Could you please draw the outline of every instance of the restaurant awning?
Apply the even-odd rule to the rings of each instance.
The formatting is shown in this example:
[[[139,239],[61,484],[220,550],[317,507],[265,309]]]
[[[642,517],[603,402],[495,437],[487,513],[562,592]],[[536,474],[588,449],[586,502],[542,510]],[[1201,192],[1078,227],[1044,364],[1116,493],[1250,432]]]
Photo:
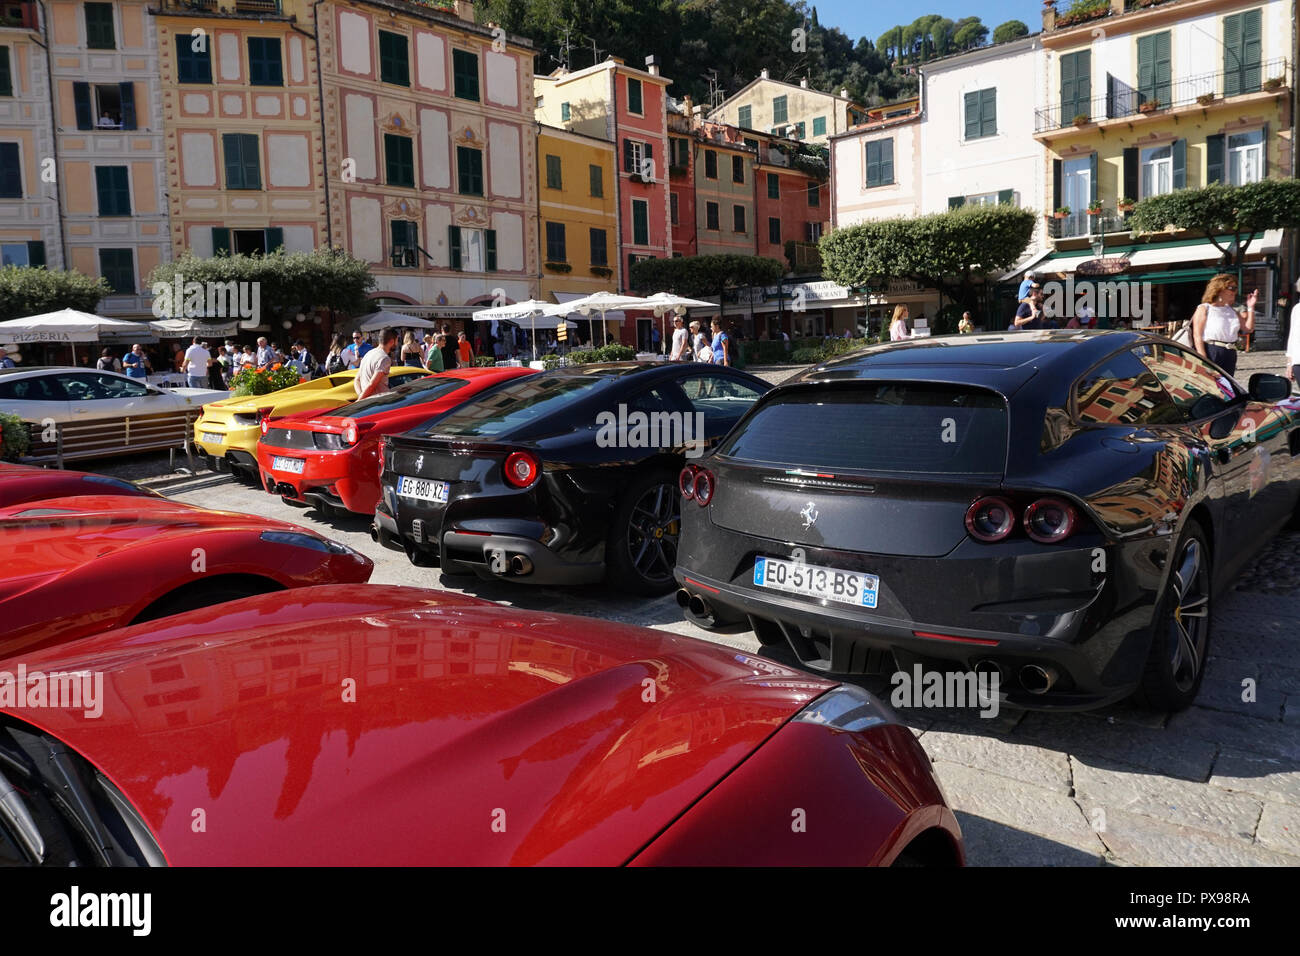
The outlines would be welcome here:
[[[1193,281],[1216,265],[1222,257],[1222,252],[1212,241],[1191,239],[1162,242],[1137,242],[1107,243],[1104,253],[1106,259],[1125,257],[1129,260],[1128,268],[1117,274],[1096,277],[1101,280],[1118,281],[1137,279],[1161,283],[1175,281]],[[1034,271],[1051,274],[1074,274],[1080,263],[1094,260],[1099,257],[1089,248],[1053,254],[1035,264]],[[1277,253],[1282,242],[1283,230],[1267,230],[1247,245],[1247,258],[1252,259]],[[1171,273],[1163,271],[1147,271],[1154,267],[1186,263],[1197,275],[1182,279],[1170,278]],[[1218,236],[1219,243],[1225,247],[1231,244],[1231,236]],[[1009,273],[1003,280],[1013,278],[1019,273]],[[1206,264],[1197,269],[1191,268],[1192,264]]]

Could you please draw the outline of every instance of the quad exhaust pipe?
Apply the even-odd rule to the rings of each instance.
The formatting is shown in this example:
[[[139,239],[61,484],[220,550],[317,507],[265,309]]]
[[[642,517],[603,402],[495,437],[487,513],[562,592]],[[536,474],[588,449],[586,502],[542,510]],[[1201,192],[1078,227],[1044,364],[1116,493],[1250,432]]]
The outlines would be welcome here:
[[[715,622],[715,611],[704,597],[697,594],[692,594],[683,588],[676,591],[675,598],[679,606],[706,627],[712,627]]]
[[[1019,676],[1022,685],[1030,694],[1041,695],[1047,693],[1054,685],[1058,679],[1058,673],[1054,668],[1041,666],[1036,664],[1029,664],[1021,668]]]

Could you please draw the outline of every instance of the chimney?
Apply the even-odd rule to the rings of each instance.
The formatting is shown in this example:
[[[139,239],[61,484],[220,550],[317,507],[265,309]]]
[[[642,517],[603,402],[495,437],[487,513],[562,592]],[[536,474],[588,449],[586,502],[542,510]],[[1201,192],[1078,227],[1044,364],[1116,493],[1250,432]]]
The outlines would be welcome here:
[[[769,71],[766,67],[760,71],[760,78],[765,80],[770,78],[769,75]]]
[[[840,92],[840,97],[843,98],[848,99],[848,93],[847,88],[842,88]]]
[[[652,75],[658,76],[660,71],[657,56],[652,54],[645,57],[645,63],[647,71]]]
[[[461,20],[473,23],[475,22],[475,17],[474,6],[471,0],[455,0],[454,5],[455,13]]]
[[[806,77],[801,79],[800,84],[801,88],[807,89],[809,85],[808,79]]]

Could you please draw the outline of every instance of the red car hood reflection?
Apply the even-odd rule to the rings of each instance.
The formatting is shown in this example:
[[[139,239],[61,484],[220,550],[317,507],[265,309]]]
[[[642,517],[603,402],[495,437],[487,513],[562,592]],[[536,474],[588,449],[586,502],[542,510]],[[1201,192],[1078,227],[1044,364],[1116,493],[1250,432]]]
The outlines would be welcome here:
[[[769,662],[666,633],[566,616],[526,612],[444,592],[394,587],[336,585],[259,596],[84,640],[25,659],[28,668],[103,671],[106,702],[102,719],[85,719],[80,712],[28,711],[19,715],[58,736],[106,772],[140,810],[172,864],[617,864],[627,861],[806,704],[832,686]]]

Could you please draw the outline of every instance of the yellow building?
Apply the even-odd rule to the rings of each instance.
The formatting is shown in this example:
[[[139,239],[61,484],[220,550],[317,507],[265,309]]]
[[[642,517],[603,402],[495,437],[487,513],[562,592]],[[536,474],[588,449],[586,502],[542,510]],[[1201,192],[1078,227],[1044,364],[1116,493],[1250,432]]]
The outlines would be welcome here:
[[[541,259],[541,298],[556,301],[610,289],[618,254],[618,218],[614,185],[616,173],[614,145],[610,141],[539,123],[538,127],[537,170]]]

